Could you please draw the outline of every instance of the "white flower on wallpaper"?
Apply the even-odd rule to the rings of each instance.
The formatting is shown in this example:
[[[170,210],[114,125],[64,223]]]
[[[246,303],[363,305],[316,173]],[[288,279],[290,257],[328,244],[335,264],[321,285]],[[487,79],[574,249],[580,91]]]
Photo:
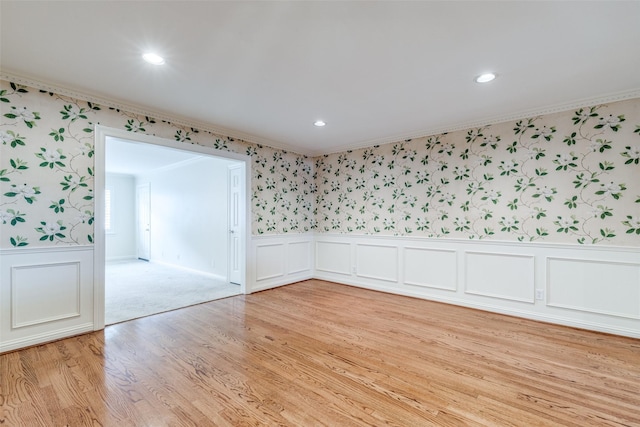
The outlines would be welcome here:
[[[640,100],[633,100],[540,117],[532,118],[312,158],[219,135],[2,81],[0,87],[2,118],[0,125],[0,213],[1,247],[91,244],[93,239],[94,124],[150,134],[179,141],[247,155],[251,158],[251,213],[253,234],[276,234],[309,232],[343,233],[595,244],[638,245],[640,236]]]
[[[636,220],[640,215],[640,133],[637,99],[610,105],[585,108],[550,116],[531,118],[469,130],[411,140],[326,156],[316,160],[318,194],[316,198],[318,229],[323,232],[358,233],[388,235],[413,235],[436,238],[449,237],[455,238],[561,242],[568,243],[637,245],[640,228]],[[349,173],[350,181],[336,181],[334,177]],[[628,123],[631,115],[635,123]]]
[[[253,234],[300,232],[311,231],[315,226],[313,220],[313,171],[312,160],[300,155],[257,145],[123,111],[2,81],[0,85],[0,104],[2,108],[2,121],[0,125],[0,146],[2,150],[0,161],[0,218],[1,236],[0,247],[11,247],[89,244],[93,243],[94,209],[93,183],[94,167],[94,127],[96,123],[133,132],[142,132],[190,144],[198,144],[221,150],[245,154],[251,157],[253,229]]]

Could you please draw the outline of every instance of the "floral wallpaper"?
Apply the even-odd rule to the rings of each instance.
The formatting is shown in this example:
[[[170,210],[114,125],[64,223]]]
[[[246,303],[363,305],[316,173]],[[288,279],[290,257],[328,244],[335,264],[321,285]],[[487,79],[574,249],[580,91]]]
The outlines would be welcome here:
[[[324,156],[315,159],[316,187],[315,207],[318,230],[322,232],[501,240],[639,246],[640,242],[640,100],[636,99],[540,117],[536,117],[472,129]]]
[[[619,102],[362,149],[312,158],[267,147],[0,80],[0,248],[89,244],[93,242],[94,124],[149,134],[251,156],[252,181],[251,186],[252,234],[316,232],[498,240],[638,246],[640,242],[640,99]]]
[[[142,132],[190,144],[198,144],[222,150],[250,155],[252,159],[252,230],[253,234],[299,232],[310,231],[313,227],[313,213],[311,201],[313,160],[304,156],[225,137],[151,118],[0,80],[0,248],[91,244],[93,240],[94,199],[94,125],[99,124],[132,132]]]

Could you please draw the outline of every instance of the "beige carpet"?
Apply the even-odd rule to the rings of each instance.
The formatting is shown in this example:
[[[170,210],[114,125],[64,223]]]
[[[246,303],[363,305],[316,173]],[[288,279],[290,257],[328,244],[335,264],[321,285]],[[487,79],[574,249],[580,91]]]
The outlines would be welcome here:
[[[150,262],[131,260],[105,263],[105,323],[108,325],[218,299],[240,294],[240,286],[213,279],[207,276]]]

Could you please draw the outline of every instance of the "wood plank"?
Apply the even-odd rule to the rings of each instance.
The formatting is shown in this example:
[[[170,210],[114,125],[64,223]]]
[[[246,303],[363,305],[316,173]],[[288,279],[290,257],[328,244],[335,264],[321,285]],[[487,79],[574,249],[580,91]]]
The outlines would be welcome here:
[[[20,426],[81,425],[124,426],[158,425],[201,426],[327,425],[332,426],[383,425],[396,426],[640,426],[640,340],[586,331],[314,280],[250,295],[233,297],[107,327],[102,331],[0,355],[0,425]]]

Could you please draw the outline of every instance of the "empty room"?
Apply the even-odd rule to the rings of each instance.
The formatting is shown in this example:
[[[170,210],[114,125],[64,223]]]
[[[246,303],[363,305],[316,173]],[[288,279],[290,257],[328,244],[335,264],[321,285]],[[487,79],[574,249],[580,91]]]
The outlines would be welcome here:
[[[640,2],[636,1],[93,1],[0,1],[0,426],[640,426]],[[225,291],[187,287],[188,278],[176,272],[193,274]],[[139,276],[124,276],[114,267],[141,265]],[[128,300],[113,300],[115,279]]]

